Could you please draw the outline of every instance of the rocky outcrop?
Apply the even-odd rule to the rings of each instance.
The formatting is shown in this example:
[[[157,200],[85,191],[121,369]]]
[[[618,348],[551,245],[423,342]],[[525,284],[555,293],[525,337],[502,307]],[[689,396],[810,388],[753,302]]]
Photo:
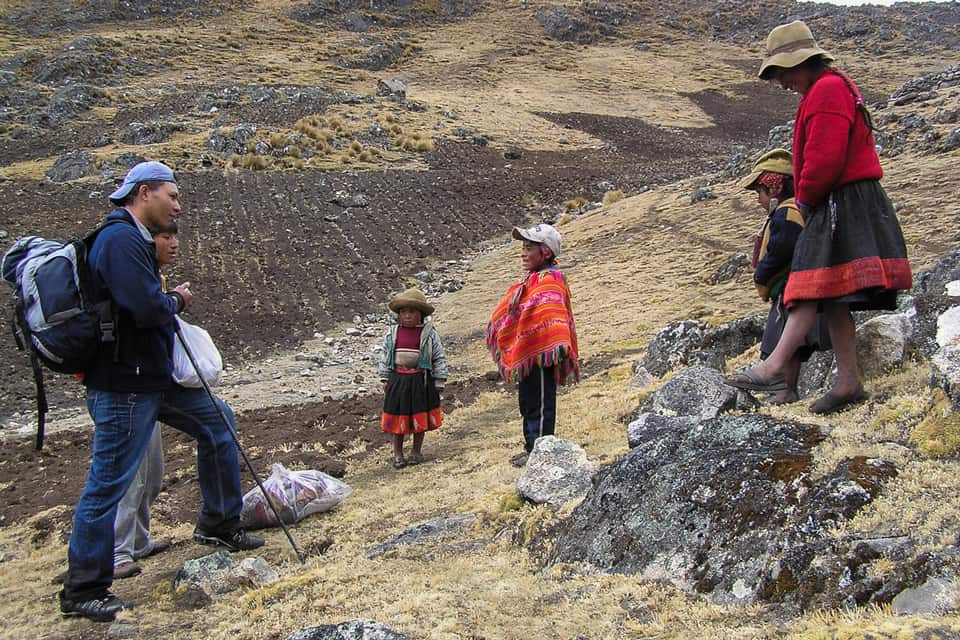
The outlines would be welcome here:
[[[885,481],[897,473],[891,462],[857,457],[841,462],[830,476],[816,481],[811,479],[812,449],[827,436],[819,427],[792,423],[758,415],[735,415],[700,421],[648,419],[630,452],[599,473],[593,489],[573,513],[559,535],[550,562],[585,563],[606,571],[635,574],[647,579],[666,580],[683,589],[706,594],[716,602],[786,601],[801,606],[834,606],[855,595],[857,603],[871,598],[883,584],[869,583],[864,560],[849,560],[853,543],[840,544],[824,535],[831,527],[850,518],[879,494]],[[808,587],[827,583],[840,586],[830,589]],[[841,580],[855,566],[851,580]],[[896,592],[882,595],[889,601]]]
[[[517,491],[520,496],[536,504],[547,504],[557,507],[569,501],[581,499],[591,487],[591,479],[596,469],[588,460],[585,450],[573,443],[553,436],[545,436],[537,439],[521,475],[517,482]]]
[[[47,172],[46,177],[53,182],[63,182],[80,178],[85,176],[92,170],[94,162],[93,157],[88,152],[81,150],[66,153],[60,156],[50,169]]]
[[[266,561],[258,557],[249,557],[239,561],[226,551],[220,551],[185,562],[174,579],[174,601],[182,608],[200,608],[209,605],[217,595],[232,591],[242,586],[259,587],[279,579],[278,574]]]
[[[725,384],[723,375],[715,369],[702,366],[696,366],[684,370],[674,376],[655,392],[647,397],[642,407],[641,412],[650,412],[669,417],[678,416],[691,416],[703,419],[713,418],[723,412],[731,410],[737,406],[738,390]]]
[[[458,534],[472,527],[476,521],[476,515],[468,513],[436,518],[416,525],[405,530],[401,533],[371,547],[367,552],[367,558],[374,559],[395,550],[399,547],[406,545],[420,545],[434,542],[441,539]]]
[[[294,632],[287,636],[286,640],[409,640],[408,636],[401,634],[379,622],[362,620],[305,628]]]
[[[937,323],[939,316],[954,304],[947,293],[946,288],[947,284],[960,278],[960,247],[956,247],[941,258],[933,268],[927,271],[915,274],[912,293],[917,314],[914,320],[914,336],[913,341],[919,351],[928,357],[932,356],[940,346],[936,341]]]
[[[660,377],[669,371],[683,366],[704,365],[719,369],[723,367],[726,358],[741,353],[761,339],[766,320],[764,314],[743,318],[713,327],[696,320],[682,320],[671,323],[659,331],[648,345],[645,355],[638,363],[638,368],[642,367],[653,376]]]

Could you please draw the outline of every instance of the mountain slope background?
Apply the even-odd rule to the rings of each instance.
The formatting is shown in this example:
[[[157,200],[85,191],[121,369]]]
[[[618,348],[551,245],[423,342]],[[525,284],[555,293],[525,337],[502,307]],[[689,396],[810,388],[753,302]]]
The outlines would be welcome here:
[[[957,126],[960,89],[945,87],[935,98],[899,104],[887,99],[912,79],[959,64],[956,2],[849,8],[792,2],[582,2],[190,2],[0,2],[0,191],[4,242],[29,233],[66,238],[92,226],[105,213],[106,195],[135,155],[174,164],[186,205],[174,281],[190,280],[198,296],[189,318],[209,329],[231,365],[220,393],[238,410],[238,427],[260,473],[276,462],[343,475],[355,494],[332,513],[311,517],[293,529],[309,560],[300,567],[280,532],[268,532],[267,558],[282,574],[279,583],[229,594],[201,611],[182,609],[169,584],[183,560],[207,553],[188,542],[198,499],[190,443],[166,430],[167,479],[155,512],[155,531],[179,542],[170,553],[145,562],[145,573],[115,587],[139,605],[127,617],[143,636],[282,638],[299,627],[358,618],[375,619],[416,638],[560,638],[957,637],[958,616],[895,617],[885,608],[801,613],[770,606],[728,607],[640,578],[539,566],[540,533],[565,515],[518,502],[508,458],[521,446],[515,394],[484,375],[492,368],[480,335],[495,301],[520,273],[518,251],[507,239],[510,226],[546,219],[560,224],[584,361],[584,381],[561,396],[557,434],[577,442],[601,465],[626,452],[625,422],[646,392],[628,387],[635,361],[659,327],[691,316],[715,324],[764,310],[744,269],[723,284],[710,284],[712,274],[736,252],[746,251],[762,218],[752,195],[734,186],[753,153],[768,145],[768,132],[792,118],[797,98],[755,79],[766,33],[775,25],[800,16],[857,82],[883,123],[885,185],[899,213],[914,271],[927,268],[958,242],[957,152],[940,148]],[[21,435],[32,429],[32,387],[25,358],[12,356],[0,368],[0,414],[5,440],[0,459],[1,634],[5,637],[102,638],[109,627],[60,620],[50,579],[64,567],[70,515],[85,476],[91,429],[73,379],[53,379],[53,433],[41,454]],[[871,402],[837,418],[814,418],[801,403],[764,412],[832,428],[831,437],[817,448],[817,470],[856,453],[892,459],[901,475],[839,535],[910,532],[922,552],[954,545],[960,524],[956,457],[928,458],[909,439],[915,426],[932,411],[927,365],[919,356],[902,369],[867,381]],[[357,357],[377,343],[388,294],[423,280],[422,273],[442,274],[456,285],[431,291],[454,376],[444,429],[427,437],[427,464],[394,472],[378,428],[374,362]],[[369,546],[433,516],[479,513],[475,527],[449,543],[367,560]],[[328,368],[300,358],[329,348],[320,336],[340,338],[352,362]],[[405,97],[377,96],[377,81],[396,78],[408,85]],[[349,342],[344,329],[355,326],[370,334]],[[703,188],[715,196],[693,204],[691,196]],[[923,118],[927,129],[909,129],[910,116]],[[7,334],[0,339],[4,353],[15,353]]]

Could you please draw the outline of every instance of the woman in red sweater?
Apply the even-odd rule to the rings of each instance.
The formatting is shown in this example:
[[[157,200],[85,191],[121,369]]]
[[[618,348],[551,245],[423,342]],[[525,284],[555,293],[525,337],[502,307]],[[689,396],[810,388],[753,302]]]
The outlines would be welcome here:
[[[728,384],[743,389],[762,391],[782,385],[783,370],[814,321],[819,307],[826,314],[840,377],[833,389],[810,406],[812,413],[827,414],[867,399],[859,377],[855,340],[855,326],[850,311],[864,309],[895,309],[897,291],[912,287],[912,277],[902,232],[892,206],[879,181],[883,174],[874,144],[872,121],[858,89],[846,74],[829,64],[834,58],[817,45],[808,27],[800,20],[774,28],[767,39],[767,54],[758,75],[802,96],[796,114],[793,142],[793,166],[797,203],[806,223],[797,243],[783,302],[790,312],[781,340],[767,359],[756,366],[727,378]]]

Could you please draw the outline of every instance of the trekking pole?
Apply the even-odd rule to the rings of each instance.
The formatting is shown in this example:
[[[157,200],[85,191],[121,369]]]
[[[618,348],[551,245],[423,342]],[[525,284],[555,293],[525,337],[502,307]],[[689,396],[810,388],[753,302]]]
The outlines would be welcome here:
[[[174,330],[181,345],[209,398],[216,409],[222,421],[231,435],[247,466],[296,554],[301,564],[305,564],[305,559],[289,529],[283,520],[250,460],[235,431],[222,409],[215,399],[209,385],[201,373],[193,355],[182,335],[178,322]]]

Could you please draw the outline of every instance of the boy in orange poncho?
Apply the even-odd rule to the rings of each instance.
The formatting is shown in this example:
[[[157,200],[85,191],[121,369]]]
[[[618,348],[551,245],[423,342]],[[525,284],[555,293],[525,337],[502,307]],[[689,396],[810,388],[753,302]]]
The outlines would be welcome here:
[[[540,224],[528,229],[513,228],[513,238],[524,241],[520,257],[526,273],[521,281],[510,288],[494,311],[486,329],[486,341],[504,381],[518,383],[519,407],[523,418],[524,452],[510,459],[515,466],[523,466],[538,437],[553,434],[555,429],[557,385],[579,380],[579,368],[576,334],[568,286],[556,263],[561,247],[561,235],[552,225]]]

